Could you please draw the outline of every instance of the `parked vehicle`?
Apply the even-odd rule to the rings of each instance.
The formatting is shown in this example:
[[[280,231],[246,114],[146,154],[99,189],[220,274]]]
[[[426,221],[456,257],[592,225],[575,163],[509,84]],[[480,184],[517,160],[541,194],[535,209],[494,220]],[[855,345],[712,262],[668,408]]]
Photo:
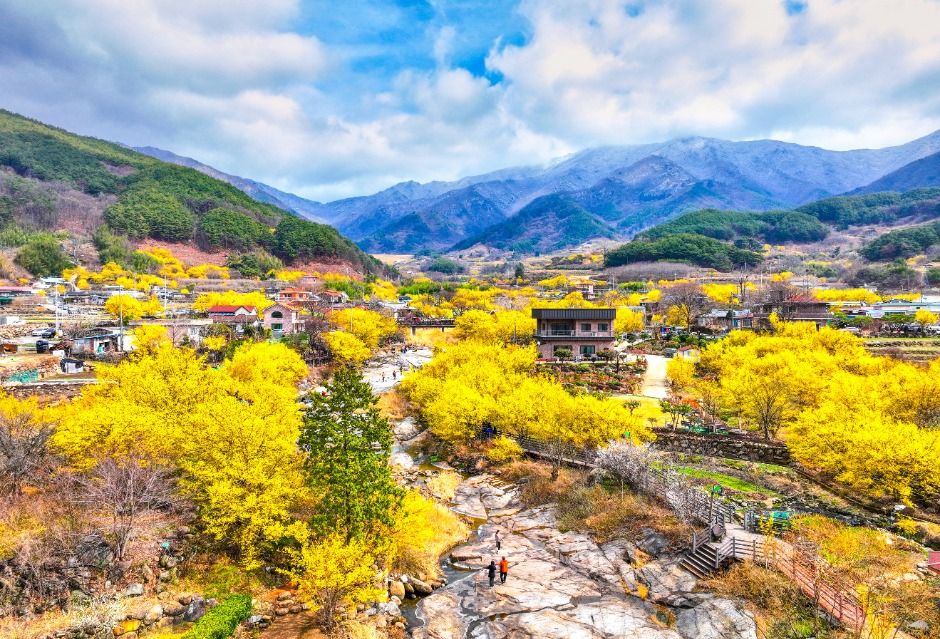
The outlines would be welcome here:
[[[50,327],[41,328],[35,329],[31,332],[31,336],[35,337],[46,338],[46,339],[54,337],[56,332],[54,328]]]

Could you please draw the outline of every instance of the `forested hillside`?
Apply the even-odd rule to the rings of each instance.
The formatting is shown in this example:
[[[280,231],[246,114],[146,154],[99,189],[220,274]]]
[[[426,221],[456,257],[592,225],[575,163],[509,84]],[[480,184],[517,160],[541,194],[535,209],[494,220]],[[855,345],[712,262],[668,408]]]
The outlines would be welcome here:
[[[633,240],[608,255],[608,265],[612,266],[643,261],[660,260],[678,261],[723,270],[746,263],[755,265],[762,258],[755,251],[765,244],[810,243],[821,241],[833,230],[872,225],[904,225],[904,227],[888,231],[865,245],[859,252],[868,260],[885,260],[913,256],[940,242],[938,224],[922,224],[940,217],[940,188],[914,189],[905,193],[889,192],[828,198],[788,211],[751,212],[708,209],[688,213],[641,233]],[[749,255],[740,252],[747,248]]]
[[[330,226],[303,220],[274,206],[257,201],[231,185],[190,168],[169,164],[106,141],[78,136],[5,111],[0,111],[0,212],[6,246],[35,242],[37,232],[65,231],[88,238],[103,225],[119,240],[151,239],[187,243],[207,251],[224,251],[237,260],[237,254],[256,253],[286,261],[348,262],[361,271],[378,271],[382,266]],[[113,248],[113,241],[103,243]]]

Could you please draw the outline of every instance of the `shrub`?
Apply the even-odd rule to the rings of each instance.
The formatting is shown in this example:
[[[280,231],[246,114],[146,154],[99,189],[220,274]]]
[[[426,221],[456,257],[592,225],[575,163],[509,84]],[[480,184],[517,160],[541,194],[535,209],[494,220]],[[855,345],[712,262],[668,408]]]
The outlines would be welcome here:
[[[41,277],[46,276],[57,276],[65,269],[71,267],[72,263],[65,254],[58,242],[51,238],[42,238],[29,241],[17,254],[14,261],[35,276]]]
[[[504,435],[500,435],[491,442],[486,452],[487,458],[496,463],[501,463],[515,460],[521,457],[524,451],[520,445],[514,440]]]
[[[225,639],[232,635],[238,625],[250,615],[252,610],[252,602],[250,596],[242,594],[237,594],[231,596],[209,611],[184,635],[182,639]]]
[[[431,262],[426,269],[427,271],[440,273],[450,275],[461,273],[464,271],[464,267],[456,261],[443,257],[439,257]]]

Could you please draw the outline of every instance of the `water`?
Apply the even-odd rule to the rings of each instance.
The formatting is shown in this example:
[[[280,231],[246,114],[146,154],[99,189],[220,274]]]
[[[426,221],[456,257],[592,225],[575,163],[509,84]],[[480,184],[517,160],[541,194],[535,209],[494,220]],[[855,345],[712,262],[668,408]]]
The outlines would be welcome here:
[[[451,561],[449,552],[443,555],[439,563],[448,586],[463,580],[473,575],[478,569],[470,568]],[[400,606],[401,613],[405,619],[407,631],[424,626],[424,621],[418,614],[417,607],[422,598],[405,599]],[[479,530],[486,520],[472,520],[472,535],[479,535]]]

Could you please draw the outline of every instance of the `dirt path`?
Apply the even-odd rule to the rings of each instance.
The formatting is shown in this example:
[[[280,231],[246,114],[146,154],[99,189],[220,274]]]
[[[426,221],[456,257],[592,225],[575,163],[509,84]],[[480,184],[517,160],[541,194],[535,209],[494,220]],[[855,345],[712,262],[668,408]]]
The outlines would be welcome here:
[[[666,384],[667,378],[667,367],[668,359],[659,355],[646,355],[647,367],[644,377],[641,393],[643,396],[650,397],[657,399],[665,399],[668,395]]]
[[[313,615],[307,612],[277,618],[272,624],[258,635],[259,639],[328,639],[317,627]]]

